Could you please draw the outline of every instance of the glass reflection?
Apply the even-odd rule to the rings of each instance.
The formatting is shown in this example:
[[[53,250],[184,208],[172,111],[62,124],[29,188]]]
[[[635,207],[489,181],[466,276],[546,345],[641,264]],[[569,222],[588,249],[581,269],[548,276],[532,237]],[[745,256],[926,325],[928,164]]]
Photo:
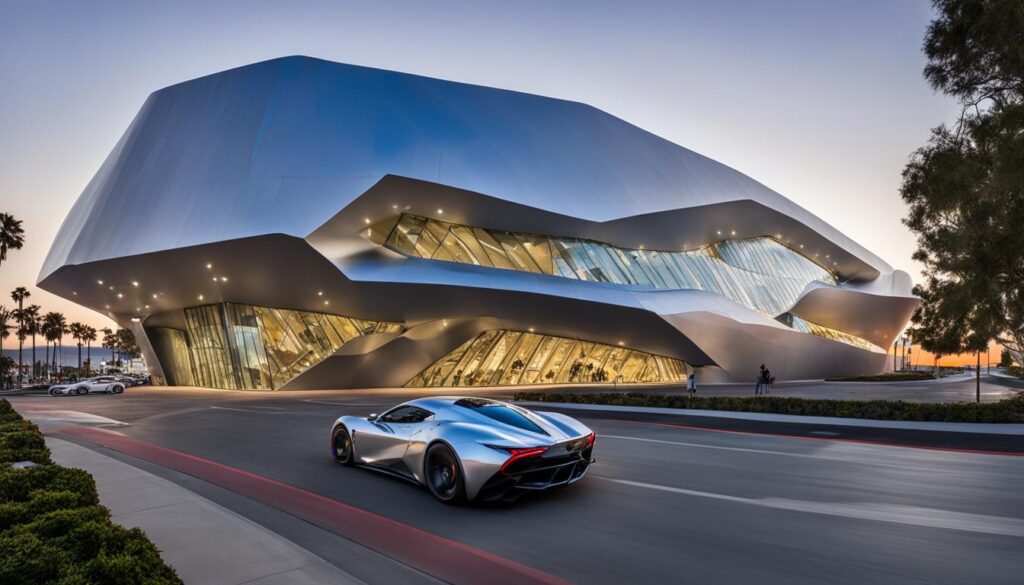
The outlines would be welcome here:
[[[599,343],[516,331],[497,330],[484,332],[464,343],[423,371],[408,383],[406,387],[448,387],[566,383],[570,384],[662,382],[681,382],[690,374],[692,368],[683,361]]]
[[[369,321],[329,314],[225,303],[184,309],[188,337],[187,356],[191,360],[194,383],[206,387],[232,389],[273,389],[281,386],[299,374],[332,354],[348,341],[364,335],[385,332],[401,333],[404,329],[400,323]]]
[[[693,289],[714,292],[770,317],[774,317],[790,309],[809,282],[816,281],[836,285],[836,279],[828,270],[772,238],[764,237],[719,242],[697,250],[678,252],[621,248],[594,241],[515,233],[464,226],[411,215],[402,215],[385,244],[404,255],[552,275],[581,280],[660,289]]]

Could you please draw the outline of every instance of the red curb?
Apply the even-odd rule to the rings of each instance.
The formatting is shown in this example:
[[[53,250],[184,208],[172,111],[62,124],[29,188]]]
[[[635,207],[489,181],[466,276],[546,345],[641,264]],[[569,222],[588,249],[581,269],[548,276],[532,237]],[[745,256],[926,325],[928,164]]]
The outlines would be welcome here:
[[[53,433],[74,437],[196,477],[271,506],[365,546],[444,581],[455,584],[515,585],[524,583],[567,584],[565,580],[488,552],[294,486],[182,452],[137,440],[120,434],[89,427],[65,426]]]

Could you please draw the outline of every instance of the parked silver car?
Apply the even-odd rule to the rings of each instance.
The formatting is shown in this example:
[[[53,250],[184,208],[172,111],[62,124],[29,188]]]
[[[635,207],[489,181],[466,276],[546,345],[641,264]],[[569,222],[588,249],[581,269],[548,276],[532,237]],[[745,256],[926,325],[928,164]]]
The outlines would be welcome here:
[[[331,452],[337,462],[344,465],[359,465],[426,486],[436,498],[445,503],[455,503],[467,500],[514,499],[523,493],[571,484],[582,478],[592,462],[596,436],[588,427],[566,415],[550,412],[534,412],[509,403],[480,398],[462,397],[433,397],[414,400],[398,405],[382,414],[367,417],[343,416],[336,420],[331,431]]]
[[[92,393],[106,393],[119,394],[124,392],[125,384],[116,378],[111,376],[100,376],[72,383],[60,384],[51,386],[48,391],[51,396],[66,395],[80,395]]]

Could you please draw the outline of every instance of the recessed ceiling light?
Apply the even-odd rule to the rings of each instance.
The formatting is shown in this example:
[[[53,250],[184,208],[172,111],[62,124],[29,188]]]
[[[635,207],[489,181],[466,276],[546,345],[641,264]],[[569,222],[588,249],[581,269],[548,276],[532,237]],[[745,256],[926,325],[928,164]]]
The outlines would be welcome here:
[[[623,346],[624,344],[624,342],[623,341],[619,341],[618,344],[619,346]]]
[[[109,288],[109,290],[113,291],[114,289],[114,287],[112,286],[107,287]]]
[[[212,263],[207,263],[206,266],[207,269],[212,269]]]
[[[75,296],[79,296],[78,295],[77,291],[73,291],[73,295]]]
[[[323,291],[318,291],[318,296],[323,296]]]
[[[437,211],[438,214],[443,214],[443,209],[440,209],[440,207]]]
[[[204,301],[204,295],[200,294],[199,296],[198,294],[198,300],[202,301],[203,299]]]
[[[723,233],[719,230],[717,231],[716,232],[717,235],[721,235]]]
[[[803,249],[804,247],[803,243],[802,245],[801,243],[799,246],[800,249]]]
[[[153,295],[152,293],[152,298],[155,299],[159,298],[158,297],[158,295],[154,293]]]
[[[104,284],[103,280],[99,280],[96,282],[100,285],[103,285]]]
[[[392,209],[396,210],[398,209],[398,205],[396,204],[391,205]]]
[[[109,305],[105,305],[106,310],[107,309],[110,309],[110,306]]]
[[[370,224],[371,222],[370,218],[364,218],[364,222],[367,224]]]
[[[123,298],[123,294],[122,293],[118,293],[117,296],[118,299]]]
[[[144,305],[145,310],[146,309],[149,309],[150,307],[150,305],[146,304],[148,305]]]
[[[136,287],[140,286],[138,285],[140,284],[136,281],[132,281],[132,285]]]
[[[536,330],[532,327],[529,327],[528,330],[528,331],[532,333]]]
[[[214,282],[217,282],[217,277],[212,277],[212,281]]]
[[[221,281],[223,282],[227,282],[228,280],[228,278],[226,277],[221,277]]]
[[[329,301],[325,300],[323,304],[325,305],[329,305]]]
[[[733,230],[731,231],[731,235],[735,236],[737,231]]]

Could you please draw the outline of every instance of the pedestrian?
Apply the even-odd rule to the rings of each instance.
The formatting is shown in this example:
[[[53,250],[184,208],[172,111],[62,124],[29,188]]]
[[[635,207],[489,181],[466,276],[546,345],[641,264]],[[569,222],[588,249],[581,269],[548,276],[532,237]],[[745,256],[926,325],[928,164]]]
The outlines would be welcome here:
[[[688,377],[687,382],[687,386],[688,396],[692,396],[696,394],[697,389],[695,377],[695,372],[691,372],[691,373]]]
[[[771,385],[774,381],[774,377],[773,377],[768,369],[764,368],[762,372],[763,380],[763,392],[765,395],[770,394]]]
[[[766,368],[764,364],[761,364],[759,372],[756,380],[755,391],[755,396],[760,395],[765,384],[765,376]]]

